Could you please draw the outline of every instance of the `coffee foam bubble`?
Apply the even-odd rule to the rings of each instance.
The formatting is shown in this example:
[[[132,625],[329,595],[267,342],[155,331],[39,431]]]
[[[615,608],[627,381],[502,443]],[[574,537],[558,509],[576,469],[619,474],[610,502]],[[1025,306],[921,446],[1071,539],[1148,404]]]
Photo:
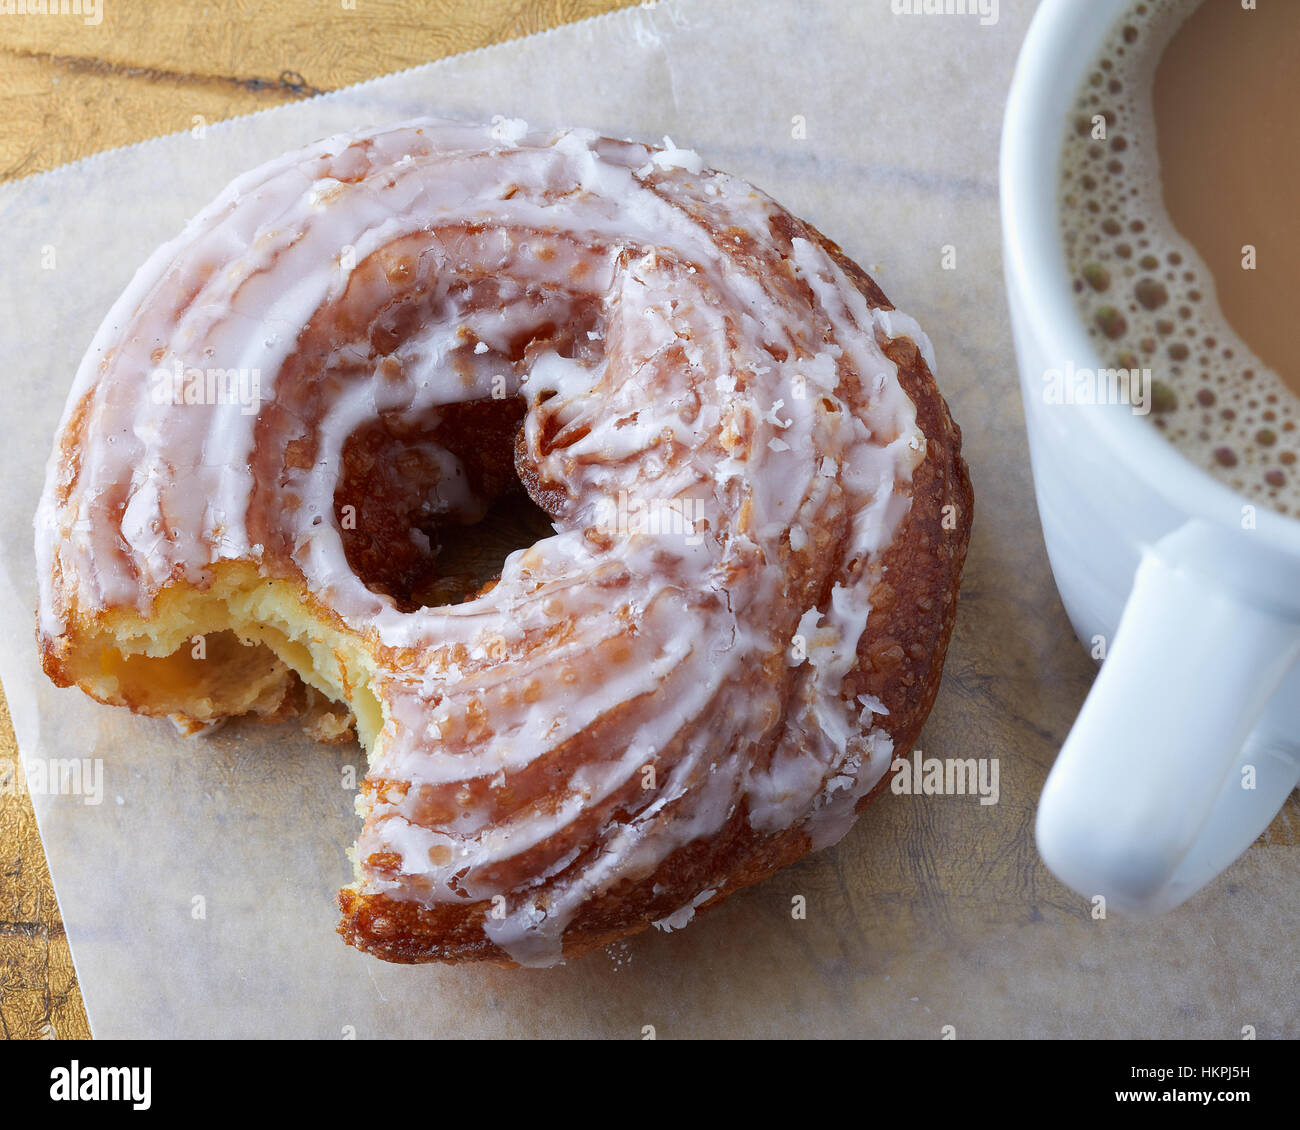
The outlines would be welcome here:
[[[1115,25],[1081,83],[1063,144],[1060,213],[1067,260],[1079,308],[1104,365],[1153,371],[1151,421],[1183,455],[1233,489],[1284,514],[1300,515],[1300,401],[1236,334],[1218,308],[1212,274],[1192,245],[1175,230],[1163,204],[1152,97],[1155,69],[1168,42],[1200,0],[1146,0],[1131,7]],[[1104,118],[1105,138],[1094,136],[1097,116]]]

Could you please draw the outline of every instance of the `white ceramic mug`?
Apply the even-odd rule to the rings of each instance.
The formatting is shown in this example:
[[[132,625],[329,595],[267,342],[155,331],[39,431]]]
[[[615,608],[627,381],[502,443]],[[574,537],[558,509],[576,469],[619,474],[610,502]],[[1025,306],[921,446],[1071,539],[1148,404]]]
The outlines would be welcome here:
[[[1045,373],[1103,366],[1076,311],[1057,217],[1060,150],[1077,89],[1111,25],[1131,0],[1043,0],[1022,47],[1005,115],[1000,174],[1005,271],[1038,506],[1053,575],[1076,633],[1091,648],[1105,647],[1105,662],[1043,788],[1037,819],[1038,848],[1048,867],[1084,896],[1104,895],[1111,907],[1154,912],[1175,907],[1230,864],[1265,829],[1300,778],[1300,524],[1236,494],[1190,463],[1127,405],[1067,405],[1047,402]]]

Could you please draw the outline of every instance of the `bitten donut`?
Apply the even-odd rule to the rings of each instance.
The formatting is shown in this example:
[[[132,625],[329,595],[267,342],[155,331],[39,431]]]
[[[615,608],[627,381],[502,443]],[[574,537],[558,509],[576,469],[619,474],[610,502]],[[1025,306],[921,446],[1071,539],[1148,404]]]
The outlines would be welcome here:
[[[55,683],[198,731],[231,715],[300,716],[320,738],[358,737],[368,754],[354,882],[339,894],[345,940],[385,960],[554,964],[656,923],[672,928],[809,851],[837,842],[917,734],[937,692],[970,527],[971,493],[957,430],[934,383],[931,343],[834,244],[743,180],[704,167],[694,152],[498,121],[494,128],[425,120],[329,138],[243,175],[141,268],[96,334],[67,400],[36,521],[39,647]],[[478,589],[458,592],[439,563],[505,497],[526,492],[551,525]]]

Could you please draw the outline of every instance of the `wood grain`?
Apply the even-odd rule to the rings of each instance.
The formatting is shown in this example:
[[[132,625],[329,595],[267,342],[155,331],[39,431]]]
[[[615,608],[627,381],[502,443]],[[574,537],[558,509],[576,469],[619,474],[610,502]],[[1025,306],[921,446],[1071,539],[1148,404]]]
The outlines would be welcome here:
[[[98,24],[76,15],[0,16],[0,180],[18,179],[112,148],[244,114],[349,85],[441,57],[500,42],[631,5],[634,0],[298,0],[278,4],[240,0],[101,0]],[[90,1032],[32,809],[25,791],[7,707],[0,696],[0,1035],[4,1038],[87,1038]]]

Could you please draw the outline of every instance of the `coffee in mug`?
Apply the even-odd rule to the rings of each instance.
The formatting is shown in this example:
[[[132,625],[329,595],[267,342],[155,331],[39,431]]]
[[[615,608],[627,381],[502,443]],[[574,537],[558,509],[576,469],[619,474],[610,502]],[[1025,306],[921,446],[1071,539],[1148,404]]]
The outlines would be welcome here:
[[[1289,515],[1300,515],[1300,316],[1300,209],[1294,195],[1300,179],[1300,141],[1295,108],[1300,102],[1300,2],[1287,0],[1142,0],[1120,16],[1085,75],[1064,135],[1061,170],[1061,230],[1078,306],[1103,362],[1132,380],[1128,400],[1186,457],[1247,498]]]

